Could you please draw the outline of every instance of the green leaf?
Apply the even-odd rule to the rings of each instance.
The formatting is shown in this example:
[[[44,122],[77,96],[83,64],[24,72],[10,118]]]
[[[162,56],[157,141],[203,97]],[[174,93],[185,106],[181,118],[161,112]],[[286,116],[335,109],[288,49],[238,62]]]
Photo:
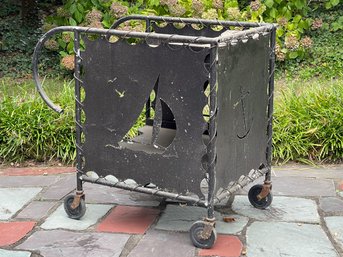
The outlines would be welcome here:
[[[277,10],[274,8],[273,7],[270,11],[270,17],[274,18],[274,20],[277,16]]]
[[[343,27],[340,23],[336,22],[335,22],[331,24],[331,27],[333,31],[337,31],[341,29],[343,29]]]
[[[274,2],[273,0],[266,0],[265,3],[266,6],[270,8],[273,6]]]
[[[325,3],[325,7],[326,9],[330,9],[332,6],[332,5],[329,1]]]
[[[289,22],[287,25],[287,29],[290,31],[294,30],[296,26],[295,25],[294,23]]]
[[[103,20],[102,23],[105,29],[106,28],[110,28],[111,27],[111,23],[107,20]]]
[[[301,8],[305,7],[305,5],[303,1],[301,0],[297,0],[295,2],[295,6],[299,9],[303,9]]]
[[[67,56],[69,54],[64,51],[60,51],[59,54],[63,57]]]
[[[289,54],[289,58],[294,59],[296,59],[298,57],[298,53],[296,52],[290,52]]]
[[[74,44],[75,43],[72,42],[68,43],[67,48],[68,53],[72,54],[73,52],[74,54],[74,48],[73,50],[74,46]]]
[[[83,5],[79,3],[77,4],[77,8],[80,13],[84,13],[85,10],[84,9]]]
[[[159,4],[159,0],[150,0],[148,1],[149,5],[149,6],[154,7],[155,6],[159,6],[160,2]]]
[[[291,11],[287,9],[284,14],[285,18],[287,18],[289,21],[293,16]]]
[[[301,22],[302,16],[301,15],[297,15],[293,18],[293,22],[298,23],[299,23],[300,20]]]
[[[330,0],[330,2],[332,6],[333,7],[339,4],[340,0]]]
[[[283,35],[284,35],[284,29],[282,27],[278,27],[276,31],[277,36],[280,37]]]
[[[72,4],[69,9],[70,13],[73,14],[77,11],[77,7],[76,4]]]
[[[78,11],[77,10],[74,14],[74,16],[77,22],[80,23],[81,23],[83,19],[83,15]]]
[[[99,0],[91,0],[92,4],[97,7],[100,5],[98,1]]]
[[[77,22],[72,18],[70,16],[69,20],[69,24],[72,26],[77,26]]]
[[[61,39],[59,37],[58,41],[59,45],[63,48],[67,47],[66,46],[66,43]]]
[[[307,20],[301,20],[298,25],[299,28],[304,29],[309,29],[310,25],[309,21]]]

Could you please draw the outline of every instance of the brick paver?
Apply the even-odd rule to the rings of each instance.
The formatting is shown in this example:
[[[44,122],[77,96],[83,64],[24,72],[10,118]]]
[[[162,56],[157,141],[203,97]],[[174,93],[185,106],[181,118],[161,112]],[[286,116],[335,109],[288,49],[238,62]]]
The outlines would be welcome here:
[[[2,170],[0,170],[0,175],[9,176],[23,176],[42,175],[53,175],[58,174],[75,172],[76,171],[74,167],[43,167],[39,168],[31,167],[27,167],[23,168],[9,168]]]
[[[0,222],[0,246],[7,246],[15,243],[21,239],[29,232],[32,230],[36,223],[34,222]]]
[[[219,235],[215,244],[211,249],[203,249],[199,250],[199,256],[210,256],[231,257],[239,257],[241,254],[243,248],[243,244],[241,242],[238,237],[234,236],[224,235]]]
[[[160,211],[157,209],[139,207],[125,206],[116,206],[112,211],[98,226],[97,229],[98,232],[112,232],[119,233],[140,234],[144,234],[146,231],[155,220]]]

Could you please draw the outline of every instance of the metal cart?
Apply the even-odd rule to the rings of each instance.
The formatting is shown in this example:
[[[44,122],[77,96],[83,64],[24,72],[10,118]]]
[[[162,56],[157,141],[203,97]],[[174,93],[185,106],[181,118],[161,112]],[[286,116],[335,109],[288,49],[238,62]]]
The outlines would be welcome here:
[[[74,74],[75,80],[77,171],[77,193],[65,199],[65,209],[70,218],[80,219],[86,211],[83,181],[159,196],[206,207],[208,211],[204,220],[195,222],[189,232],[194,245],[201,248],[211,248],[216,241],[214,205],[226,199],[233,193],[261,176],[265,176],[264,185],[254,185],[247,195],[253,207],[264,209],[271,204],[271,172],[272,116],[273,108],[275,25],[271,24],[152,16],[128,16],[119,20],[109,29],[104,29],[70,26],[54,28],[41,37],[34,51],[33,64],[34,79],[39,93],[49,107],[61,114],[62,109],[51,101],[43,90],[38,73],[38,59],[45,41],[57,33],[70,32],[74,34],[75,69]],[[146,32],[123,31],[115,28],[126,22],[143,22]],[[144,116],[144,124],[135,137],[129,138],[127,134],[138,118]],[[82,89],[86,99],[81,99]]]

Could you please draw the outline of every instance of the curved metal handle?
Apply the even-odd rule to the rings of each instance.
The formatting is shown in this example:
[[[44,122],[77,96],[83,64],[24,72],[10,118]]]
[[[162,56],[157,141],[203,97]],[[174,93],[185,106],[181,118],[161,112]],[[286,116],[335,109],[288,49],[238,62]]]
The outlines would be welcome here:
[[[63,109],[59,106],[54,104],[51,100],[47,95],[42,86],[42,84],[39,78],[38,67],[39,56],[41,52],[41,50],[44,44],[50,37],[59,32],[62,32],[66,30],[66,29],[61,27],[57,27],[49,31],[42,36],[38,42],[34,50],[32,62],[33,76],[34,81],[37,89],[40,95],[45,102],[50,108],[59,113],[63,113]],[[67,31],[70,31],[70,29],[67,29]]]

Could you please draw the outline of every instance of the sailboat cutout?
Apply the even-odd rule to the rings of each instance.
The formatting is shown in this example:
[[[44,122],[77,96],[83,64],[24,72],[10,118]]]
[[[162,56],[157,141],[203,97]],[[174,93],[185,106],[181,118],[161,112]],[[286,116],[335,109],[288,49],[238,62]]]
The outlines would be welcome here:
[[[139,135],[135,137],[131,140],[134,144],[141,144],[149,147],[146,149],[140,146],[138,147],[131,146],[127,147],[124,147],[133,150],[151,152],[157,153],[161,153],[169,147],[173,141],[176,135],[176,124],[173,112],[165,101],[160,97],[159,88],[159,75],[153,89],[150,95],[155,94],[154,100],[149,104],[150,108],[154,109],[154,117],[147,120],[146,125],[138,129]],[[152,150],[152,148],[156,150]]]

